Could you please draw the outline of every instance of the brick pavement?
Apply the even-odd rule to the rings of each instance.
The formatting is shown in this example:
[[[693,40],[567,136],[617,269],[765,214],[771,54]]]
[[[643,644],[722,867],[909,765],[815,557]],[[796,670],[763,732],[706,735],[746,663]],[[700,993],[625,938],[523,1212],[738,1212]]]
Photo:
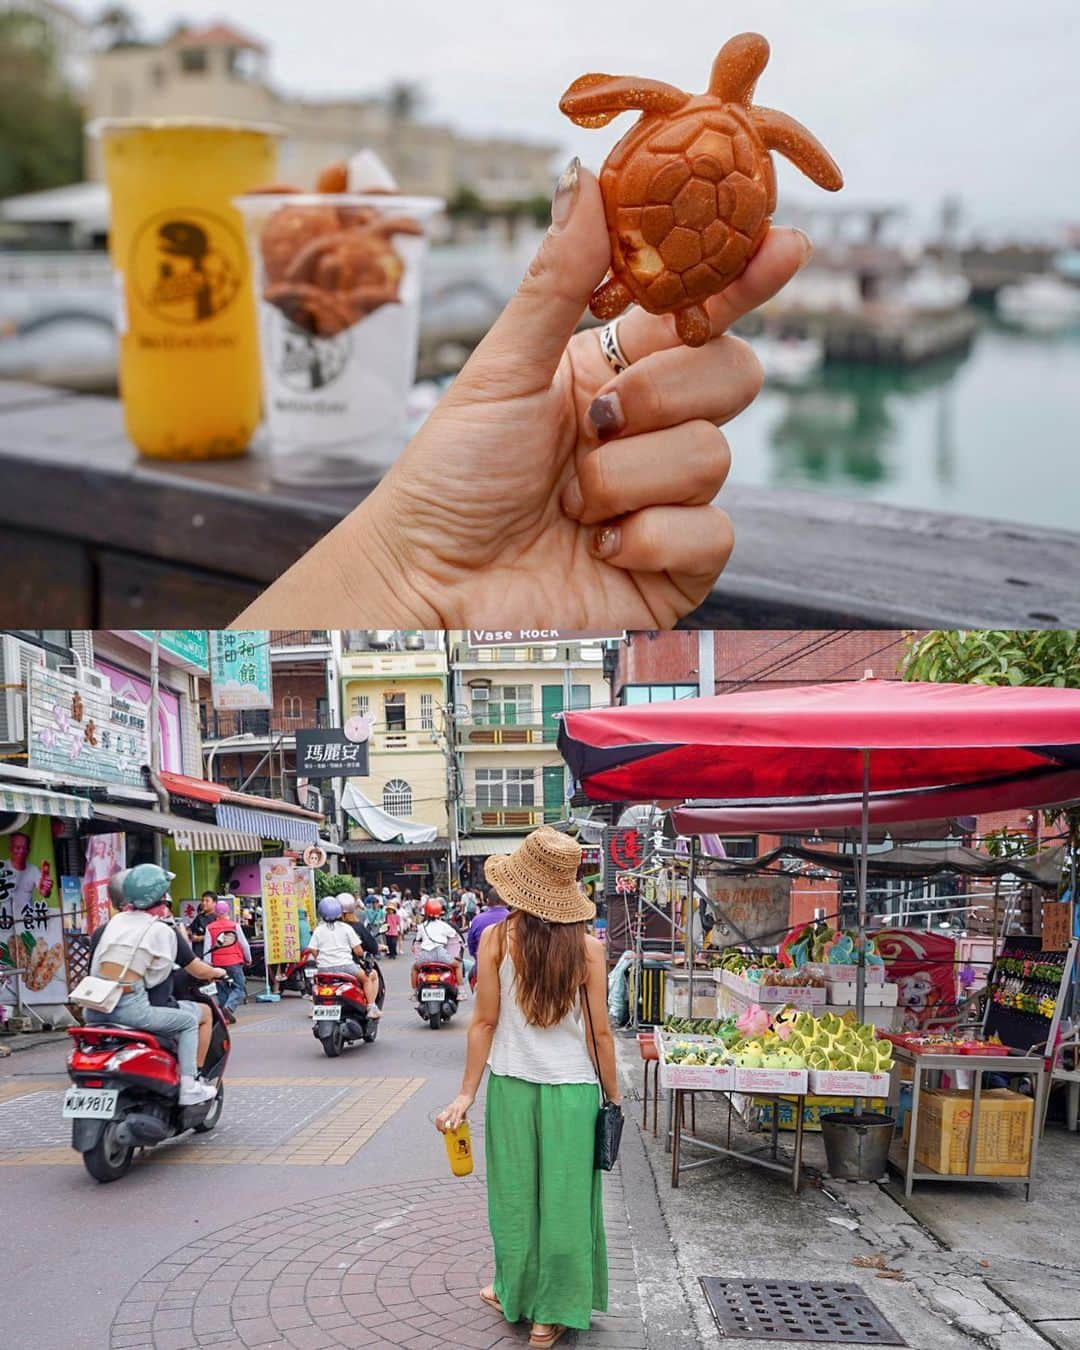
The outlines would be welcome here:
[[[406,1347],[410,1350],[502,1350],[527,1344],[528,1324],[511,1328],[478,1300],[478,1290],[491,1279],[492,1263],[483,1184],[474,1178],[365,1189],[281,1211],[269,1211],[194,1241],[153,1266],[122,1301],[112,1326],[110,1350],[189,1350],[210,1345],[225,1350],[313,1350],[325,1347]],[[610,1266],[610,1312],[596,1316],[592,1330],[565,1338],[566,1346],[644,1350],[646,1340],[632,1241],[619,1171],[605,1177],[605,1204]]]

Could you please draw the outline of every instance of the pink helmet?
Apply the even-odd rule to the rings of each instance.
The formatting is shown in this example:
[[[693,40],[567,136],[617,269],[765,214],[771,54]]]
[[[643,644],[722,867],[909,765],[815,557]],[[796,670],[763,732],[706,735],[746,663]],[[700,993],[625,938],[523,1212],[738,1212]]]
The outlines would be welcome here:
[[[231,916],[232,908],[229,902],[223,899],[219,899],[215,905],[215,911],[217,915],[222,917]]]

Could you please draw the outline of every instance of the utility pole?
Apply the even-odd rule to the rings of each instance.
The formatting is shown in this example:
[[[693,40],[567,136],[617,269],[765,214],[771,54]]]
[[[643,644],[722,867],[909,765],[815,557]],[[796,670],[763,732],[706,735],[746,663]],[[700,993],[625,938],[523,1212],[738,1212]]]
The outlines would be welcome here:
[[[448,857],[448,893],[453,890],[455,881],[459,879],[459,807],[461,788],[458,770],[456,739],[456,681],[450,640],[448,634],[444,636],[447,646],[447,685],[449,701],[443,708],[443,736],[446,767],[448,835],[449,848]]]
[[[158,798],[159,807],[163,813],[168,811],[168,795],[162,787],[160,778],[161,760],[160,721],[159,717],[160,701],[159,672],[160,634],[158,630],[153,630],[150,654],[150,696],[148,712],[149,728],[150,777],[153,789]],[[162,835],[158,830],[152,833],[154,863],[162,866],[163,854]]]
[[[326,680],[328,723],[330,730],[343,726],[340,692],[340,671],[343,652],[342,630],[331,628],[328,632],[331,651],[326,663]],[[343,844],[346,837],[342,799],[345,783],[345,779],[331,779],[334,804],[334,814],[331,835],[337,843]],[[339,867],[338,855],[331,855],[330,862],[331,873],[337,874]]]
[[[700,697],[712,697],[716,691],[714,633],[710,630],[698,630],[698,684]]]

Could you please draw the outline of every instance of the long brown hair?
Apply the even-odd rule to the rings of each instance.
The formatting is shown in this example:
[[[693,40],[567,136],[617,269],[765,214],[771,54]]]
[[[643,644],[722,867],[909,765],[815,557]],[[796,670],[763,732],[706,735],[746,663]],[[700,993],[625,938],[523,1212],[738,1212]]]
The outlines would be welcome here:
[[[516,977],[516,997],[527,1022],[538,1027],[553,1027],[574,1007],[586,978],[585,923],[549,923],[522,910],[515,910],[500,926],[500,962],[512,933],[511,955]]]

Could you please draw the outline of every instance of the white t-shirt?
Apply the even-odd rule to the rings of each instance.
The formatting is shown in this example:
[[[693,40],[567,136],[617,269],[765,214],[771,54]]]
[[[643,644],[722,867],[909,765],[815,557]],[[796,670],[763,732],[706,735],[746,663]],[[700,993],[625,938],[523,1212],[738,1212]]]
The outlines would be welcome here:
[[[422,950],[431,951],[439,947],[450,947],[452,943],[460,943],[460,938],[457,932],[449,923],[442,919],[437,918],[424,921],[418,929],[418,940]]]
[[[113,963],[119,967],[130,966],[123,982],[134,983],[141,977],[148,988],[155,987],[167,978],[175,965],[177,953],[176,933],[171,926],[143,912],[127,911],[116,915],[109,921],[97,947],[91,966],[91,974],[98,975],[103,963]]]
[[[332,924],[320,922],[313,932],[308,944],[309,948],[316,952],[316,970],[325,970],[356,963],[352,950],[361,942],[355,930],[344,920],[338,920]]]

